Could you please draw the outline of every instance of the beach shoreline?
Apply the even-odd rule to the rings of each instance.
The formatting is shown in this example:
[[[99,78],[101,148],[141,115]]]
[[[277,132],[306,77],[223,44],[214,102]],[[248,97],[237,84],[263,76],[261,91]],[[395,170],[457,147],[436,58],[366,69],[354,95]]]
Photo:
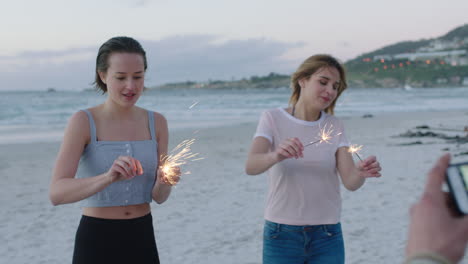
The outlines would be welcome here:
[[[161,205],[151,204],[161,263],[261,263],[263,224],[263,211],[267,185],[266,175],[249,176],[244,173],[245,160],[257,125],[253,122],[198,129],[170,130],[170,150],[184,139],[197,138],[192,149],[206,159],[194,162],[182,169],[191,171],[191,175],[184,175],[167,202]],[[456,154],[468,151],[468,144],[458,144],[439,138],[410,138],[398,136],[421,125],[432,127],[462,128],[468,124],[468,109],[463,111],[412,112],[404,113],[378,113],[369,118],[360,116],[342,117],[348,139],[354,144],[364,145],[361,156],[376,155],[382,165],[382,178],[368,180],[364,186],[356,192],[342,191],[343,208],[341,221],[343,228],[346,252],[346,263],[402,263],[409,219],[408,212],[410,205],[418,199],[423,189],[427,172],[437,158],[446,151]],[[0,144],[0,176],[3,181],[4,190],[0,194],[0,203],[3,213],[0,217],[0,241],[4,247],[0,248],[1,263],[69,263],[72,257],[74,237],[81,213],[78,203],[53,207],[48,200],[48,186],[60,142],[43,142],[45,143]],[[453,161],[468,161],[468,155],[458,155]],[[467,257],[460,263],[468,263]],[[445,132],[450,135],[457,132]]]

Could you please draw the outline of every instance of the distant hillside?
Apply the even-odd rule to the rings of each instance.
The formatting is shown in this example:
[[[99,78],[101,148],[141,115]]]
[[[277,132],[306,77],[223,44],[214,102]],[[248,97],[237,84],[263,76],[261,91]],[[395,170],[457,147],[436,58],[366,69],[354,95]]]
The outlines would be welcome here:
[[[462,40],[468,38],[468,24],[465,24],[450,31],[446,34],[438,38],[426,39],[415,41],[405,41],[389,45],[371,52],[366,53],[359,56],[347,62],[347,63],[360,62],[364,58],[372,57],[374,56],[388,54],[411,53],[415,52],[420,48],[427,46],[432,42],[439,40],[448,41],[452,41],[456,39]],[[468,42],[464,44],[468,46]]]
[[[449,87],[468,86],[468,23],[450,31],[441,37],[414,41],[405,41],[389,45],[361,55],[345,63],[349,86],[367,88],[392,87]],[[271,72],[268,76],[254,76],[238,80],[212,80],[204,82],[189,81],[166,84],[150,88],[164,89],[169,88],[208,88],[212,89],[239,88],[268,88],[289,87],[290,76]]]
[[[421,40],[417,41],[406,41],[386,46],[377,50],[361,55],[354,59],[347,62],[347,64],[353,63],[356,62],[361,63],[362,59],[372,57],[379,55],[388,54],[396,54],[403,53],[414,52],[418,49],[427,45],[432,41],[430,40]]]
[[[271,73],[266,76],[253,76],[248,79],[234,80],[229,81],[217,80],[212,80],[205,82],[195,82],[191,81],[174,83],[170,83],[150,88],[162,89],[173,88],[204,88],[215,89],[238,88],[274,88],[287,87],[289,86],[290,76],[275,73]]]
[[[453,30],[449,32],[445,35],[440,38],[448,41],[456,38],[465,39],[463,38],[468,38],[468,24],[466,24]]]
[[[402,87],[406,86],[417,87],[439,87],[468,86],[468,23],[453,30],[438,38],[426,39],[415,41],[406,41],[392,44],[368,53],[363,54],[345,63],[347,69],[350,86],[361,87]]]

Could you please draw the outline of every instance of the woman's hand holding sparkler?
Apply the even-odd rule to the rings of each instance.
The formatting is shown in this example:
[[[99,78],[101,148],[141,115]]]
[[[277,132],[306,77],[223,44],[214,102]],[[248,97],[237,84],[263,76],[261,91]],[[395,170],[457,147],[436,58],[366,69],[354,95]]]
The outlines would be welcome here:
[[[110,184],[118,181],[130,179],[136,176],[143,174],[143,169],[139,160],[129,156],[119,156],[113,163],[111,167],[106,174],[109,179]]]
[[[294,137],[295,138],[289,138],[280,143],[280,144],[274,152],[275,160],[277,162],[279,162],[285,159],[292,158],[301,158],[303,157],[303,153],[304,147],[302,143],[298,138]]]
[[[191,145],[195,142],[195,139],[191,139],[189,140],[184,140],[171,151],[171,154],[167,155],[162,155],[161,160],[161,165],[158,170],[157,178],[160,183],[172,186],[177,184],[180,178],[181,171],[179,166],[186,164],[190,161],[195,161],[205,159],[198,157],[199,153],[193,153],[191,149]],[[186,174],[190,174],[189,170],[188,172],[183,173]]]
[[[375,156],[371,156],[361,161],[357,164],[358,174],[360,177],[365,178],[376,177],[380,177],[381,175],[380,173],[381,169],[380,165]]]
[[[172,167],[166,166],[160,166],[162,167],[158,168],[157,175],[157,182],[164,185],[174,186],[175,185],[179,182],[181,173],[180,167],[176,166]]]

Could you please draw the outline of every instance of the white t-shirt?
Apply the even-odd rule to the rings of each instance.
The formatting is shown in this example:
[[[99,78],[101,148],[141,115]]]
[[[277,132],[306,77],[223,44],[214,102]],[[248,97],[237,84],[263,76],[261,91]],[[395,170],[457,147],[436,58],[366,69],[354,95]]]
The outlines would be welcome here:
[[[318,140],[321,129],[329,130],[333,128],[329,142],[317,143],[304,148],[304,158],[294,158],[286,159],[274,165],[268,170],[269,186],[266,204],[265,215],[266,220],[278,223],[292,225],[308,225],[335,224],[339,222],[341,210],[340,181],[336,167],[336,153],[339,147],[349,146],[342,123],[334,116],[322,112],[319,120],[311,122],[297,119],[281,108],[266,110],[262,113],[255,137],[260,136],[266,138],[272,143],[271,150],[275,150],[281,142],[288,138],[297,137],[304,144]]]

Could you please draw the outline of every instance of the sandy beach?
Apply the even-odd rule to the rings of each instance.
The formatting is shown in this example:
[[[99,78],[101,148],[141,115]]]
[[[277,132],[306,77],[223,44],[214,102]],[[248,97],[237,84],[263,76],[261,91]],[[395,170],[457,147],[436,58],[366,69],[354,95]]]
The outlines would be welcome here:
[[[152,204],[152,211],[161,263],[246,263],[261,263],[263,224],[263,211],[267,185],[266,175],[249,176],[244,173],[244,164],[251,141],[256,128],[256,123],[247,123],[239,125],[204,129],[196,131],[178,131],[170,134],[170,149],[186,138],[198,138],[192,149],[206,159],[191,163],[186,169],[193,173],[184,176],[167,202],[162,205]],[[422,125],[461,129],[468,124],[468,111],[373,114],[372,118],[354,117],[342,118],[348,137],[353,144],[364,145],[361,156],[376,155],[381,162],[383,178],[371,179],[357,192],[342,191],[343,204],[342,219],[346,251],[346,263],[403,263],[407,231],[409,206],[418,199],[424,186],[427,171],[437,158],[446,150],[455,155],[468,152],[468,144],[458,144],[439,138],[409,138],[397,136]],[[6,144],[0,145],[0,176],[2,180],[2,190],[0,194],[0,263],[71,263],[74,239],[81,213],[78,203],[53,207],[48,198],[48,187],[54,162],[60,143]],[[455,156],[453,161],[468,161],[468,154]],[[449,135],[464,135],[463,132],[432,131]],[[462,263],[468,263],[466,256]]]

